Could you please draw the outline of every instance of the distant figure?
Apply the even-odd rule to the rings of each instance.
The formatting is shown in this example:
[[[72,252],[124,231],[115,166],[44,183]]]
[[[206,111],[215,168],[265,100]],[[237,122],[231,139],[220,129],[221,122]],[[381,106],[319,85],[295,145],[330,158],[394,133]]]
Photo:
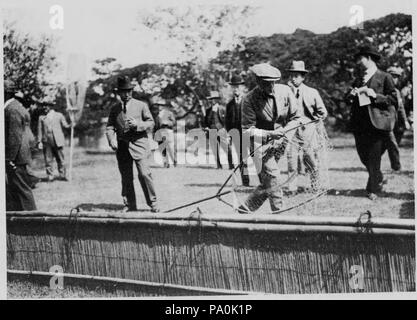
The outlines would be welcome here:
[[[162,147],[161,153],[163,157],[164,165],[165,168],[169,168],[170,164],[169,157],[172,161],[175,168],[177,163],[175,148],[175,142],[174,131],[176,120],[174,113],[169,109],[169,104],[165,99],[159,98],[155,98],[152,104],[152,108],[155,113],[155,141],[157,141],[161,149]]]
[[[368,198],[371,200],[377,199],[377,194],[381,192],[385,183],[381,169],[381,159],[383,146],[389,142],[390,138],[390,132],[394,129],[397,105],[397,99],[395,85],[391,75],[382,71],[377,68],[377,63],[381,57],[377,50],[369,46],[362,46],[355,56],[356,61],[359,67],[365,70],[364,76],[356,79],[346,97],[347,103],[352,105],[351,114],[351,121],[358,154],[362,163],[366,166],[369,176],[366,188]]]
[[[4,82],[4,96],[5,100],[4,109],[5,135],[5,150],[6,172],[6,211],[29,211],[36,210],[36,206],[33,194],[30,185],[30,179],[27,172],[27,166],[31,161],[30,138],[28,134],[30,128],[30,116],[28,112],[18,100],[13,97],[16,92],[16,85],[11,81],[6,79]]]
[[[222,167],[220,159],[219,145],[227,147],[226,141],[224,141],[220,144],[220,136],[222,136],[226,139],[226,134],[220,131],[224,128],[226,110],[224,106],[220,104],[220,95],[218,91],[211,91],[209,96],[205,97],[209,103],[209,105],[206,111],[205,122],[205,126],[208,133],[208,129],[216,129],[218,134],[216,139],[210,139],[209,135],[206,136],[209,140],[209,145],[212,152],[215,158],[217,169],[221,169]],[[227,155],[227,150],[224,150],[226,153]]]
[[[152,212],[159,212],[153,179],[149,164],[150,148],[147,130],[148,131],[154,127],[154,120],[147,104],[132,97],[133,86],[127,76],[122,76],[117,79],[117,93],[120,98],[111,108],[107,124],[106,135],[110,146],[116,153],[117,160],[122,182],[122,196],[125,206],[124,211],[137,211],[136,197],[135,193],[133,175],[133,162],[138,170],[138,176],[146,201]]]
[[[289,145],[287,156],[288,160],[289,192],[293,193],[297,193],[297,170],[300,151],[301,153],[302,161],[305,166],[306,170],[310,174],[311,187],[313,191],[317,191],[319,180],[318,161],[316,151],[318,142],[317,137],[318,126],[323,126],[323,123],[314,123],[307,126],[301,127],[295,131],[293,143]],[[304,61],[293,61],[291,68],[286,71],[290,71],[290,84],[296,99],[301,115],[300,122],[307,123],[314,120],[324,120],[327,116],[327,111],[319,92],[315,89],[304,84],[306,74],[310,71],[305,69],[305,65]]]
[[[231,86],[233,93],[232,99],[228,102],[226,106],[225,127],[228,133],[232,130],[237,130],[239,133],[239,141],[234,140],[232,139],[229,151],[228,157],[229,165],[229,169],[233,169],[234,167],[232,155],[232,148],[235,150],[239,157],[239,163],[242,163],[243,159],[243,155],[242,142],[243,142],[241,121],[241,101],[246,89],[244,79],[239,75],[232,75],[229,84]],[[247,164],[245,163],[241,166],[240,170],[242,182],[243,186],[249,186],[250,182],[247,169]]]
[[[69,129],[71,125],[66,120],[63,114],[52,109],[52,103],[48,102],[43,102],[43,115],[39,117],[38,130],[38,146],[39,150],[43,150],[46,170],[48,181],[54,181],[53,168],[53,159],[55,158],[58,167],[59,177],[62,180],[67,181],[64,153],[65,139],[63,129]]]
[[[394,172],[399,172],[401,169],[400,157],[399,150],[399,146],[402,138],[405,131],[410,129],[410,125],[407,118],[402,97],[400,91],[396,88],[396,94],[398,107],[396,120],[394,130],[390,132],[390,138],[387,142],[383,147],[382,152],[383,154],[388,149],[389,160],[390,158],[391,167]],[[402,74],[402,69],[397,67],[391,67],[387,70],[393,78],[395,86],[398,86],[399,79]]]

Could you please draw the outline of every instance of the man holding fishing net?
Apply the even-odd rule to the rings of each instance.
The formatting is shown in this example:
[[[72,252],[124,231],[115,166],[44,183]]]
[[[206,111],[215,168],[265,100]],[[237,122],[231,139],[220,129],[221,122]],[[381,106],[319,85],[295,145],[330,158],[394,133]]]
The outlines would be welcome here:
[[[280,172],[278,166],[278,162],[280,158],[284,153],[286,146],[290,140],[286,134],[292,135],[295,128],[300,125],[300,112],[294,94],[288,86],[276,83],[281,79],[281,73],[277,68],[265,63],[254,65],[250,70],[256,75],[257,86],[244,97],[242,103],[242,129],[247,131],[251,135],[255,136],[255,140],[261,139],[263,145],[260,156],[262,160],[258,169],[260,184],[249,196],[243,205],[238,208],[238,213],[250,213],[255,211],[260,208],[265,201],[269,198],[272,212],[278,212],[282,206],[282,191],[278,179]]]

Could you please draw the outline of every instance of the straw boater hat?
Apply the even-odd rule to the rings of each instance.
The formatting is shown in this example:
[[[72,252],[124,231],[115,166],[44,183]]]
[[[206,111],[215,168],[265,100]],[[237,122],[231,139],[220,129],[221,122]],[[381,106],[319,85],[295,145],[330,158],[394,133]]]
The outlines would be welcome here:
[[[402,74],[403,73],[403,69],[399,67],[392,66],[388,68],[387,72],[391,74],[392,75],[400,77]]]
[[[370,45],[363,45],[363,47],[362,45],[354,56],[355,60],[356,60],[361,56],[370,56],[372,57],[374,61],[379,61],[381,58],[381,56],[379,52],[375,48]]]
[[[260,63],[262,64],[257,64],[251,67],[250,69],[258,78],[263,80],[266,81],[277,81],[281,79],[281,72],[276,68],[266,63]]]
[[[127,76],[119,76],[117,79],[117,88],[115,88],[119,91],[120,90],[130,90],[134,88],[134,86],[131,82],[129,77]]]
[[[291,68],[287,69],[287,71],[291,72],[308,73],[309,73],[309,71],[305,69],[305,65],[304,61],[297,61],[295,59],[292,63]]]
[[[218,91],[210,91],[210,95],[206,97],[207,100],[218,99],[220,99],[220,95]]]
[[[245,84],[244,79],[239,75],[235,74],[231,76],[229,83],[229,85],[238,85]]]

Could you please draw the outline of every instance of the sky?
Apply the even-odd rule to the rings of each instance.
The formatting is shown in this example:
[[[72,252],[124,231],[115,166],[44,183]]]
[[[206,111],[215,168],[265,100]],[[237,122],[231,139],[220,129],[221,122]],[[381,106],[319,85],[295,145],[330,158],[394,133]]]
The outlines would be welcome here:
[[[295,1],[281,0],[233,0],[175,0],[171,1],[163,0],[121,0],[115,1],[97,0],[81,1],[53,0],[39,0],[35,1],[21,0],[0,0],[3,11],[3,19],[16,20],[18,29],[36,37],[43,33],[54,35],[60,39],[56,49],[63,61],[70,53],[79,53],[84,54],[90,62],[95,59],[110,57],[114,57],[125,67],[130,67],[143,63],[151,63],[168,62],[176,59],[179,54],[179,48],[174,44],[160,43],[154,40],[154,34],[137,22],[138,12],[152,6],[203,5],[219,5],[223,4],[248,5],[259,7],[257,12],[251,21],[252,26],[244,36],[262,35],[266,36],[276,33],[292,33],[298,28],[307,29],[317,33],[329,33],[340,27],[348,25],[353,18],[352,6],[359,5],[363,7],[363,16],[365,20],[379,18],[391,13],[412,13],[413,0],[299,0]],[[49,12],[51,5],[59,4],[63,8],[64,18],[64,30],[51,30],[50,21],[52,16]]]

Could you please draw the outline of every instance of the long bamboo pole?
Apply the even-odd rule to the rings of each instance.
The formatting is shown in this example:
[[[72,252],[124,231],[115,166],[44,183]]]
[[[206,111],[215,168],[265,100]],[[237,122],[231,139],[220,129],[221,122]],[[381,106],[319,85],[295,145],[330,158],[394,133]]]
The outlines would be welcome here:
[[[237,230],[253,232],[288,232],[307,233],[344,234],[364,234],[361,228],[354,226],[337,226],[315,225],[293,225],[239,223],[235,222],[218,222],[196,221],[175,221],[152,219],[115,219],[93,218],[80,217],[76,219],[78,224],[86,223],[97,224],[127,224],[141,226],[175,227],[182,228],[199,227],[229,230]],[[39,222],[43,223],[50,222],[68,222],[68,218],[64,217],[17,217],[8,219],[8,223],[23,222],[24,227],[31,222]],[[369,228],[369,235],[385,235],[410,236],[414,238],[415,234],[415,230],[399,229],[377,228]]]
[[[369,223],[358,223],[358,219],[354,217],[338,217],[294,216],[285,216],[260,214],[252,215],[241,215],[235,214],[226,216],[223,214],[202,214],[197,217],[186,214],[167,214],[161,213],[157,214],[139,213],[128,213],[82,212],[77,213],[77,218],[92,218],[112,220],[116,220],[122,223],[126,220],[151,220],[188,221],[202,221],[214,223],[223,222],[257,224],[277,224],[329,226],[343,226],[360,227],[368,226],[372,228],[404,229],[409,230],[415,230],[415,221],[411,219],[373,218]],[[47,218],[60,217],[68,219],[69,217],[68,213],[35,211],[19,211],[15,212],[7,212],[7,220],[15,220],[21,217],[43,217]]]

